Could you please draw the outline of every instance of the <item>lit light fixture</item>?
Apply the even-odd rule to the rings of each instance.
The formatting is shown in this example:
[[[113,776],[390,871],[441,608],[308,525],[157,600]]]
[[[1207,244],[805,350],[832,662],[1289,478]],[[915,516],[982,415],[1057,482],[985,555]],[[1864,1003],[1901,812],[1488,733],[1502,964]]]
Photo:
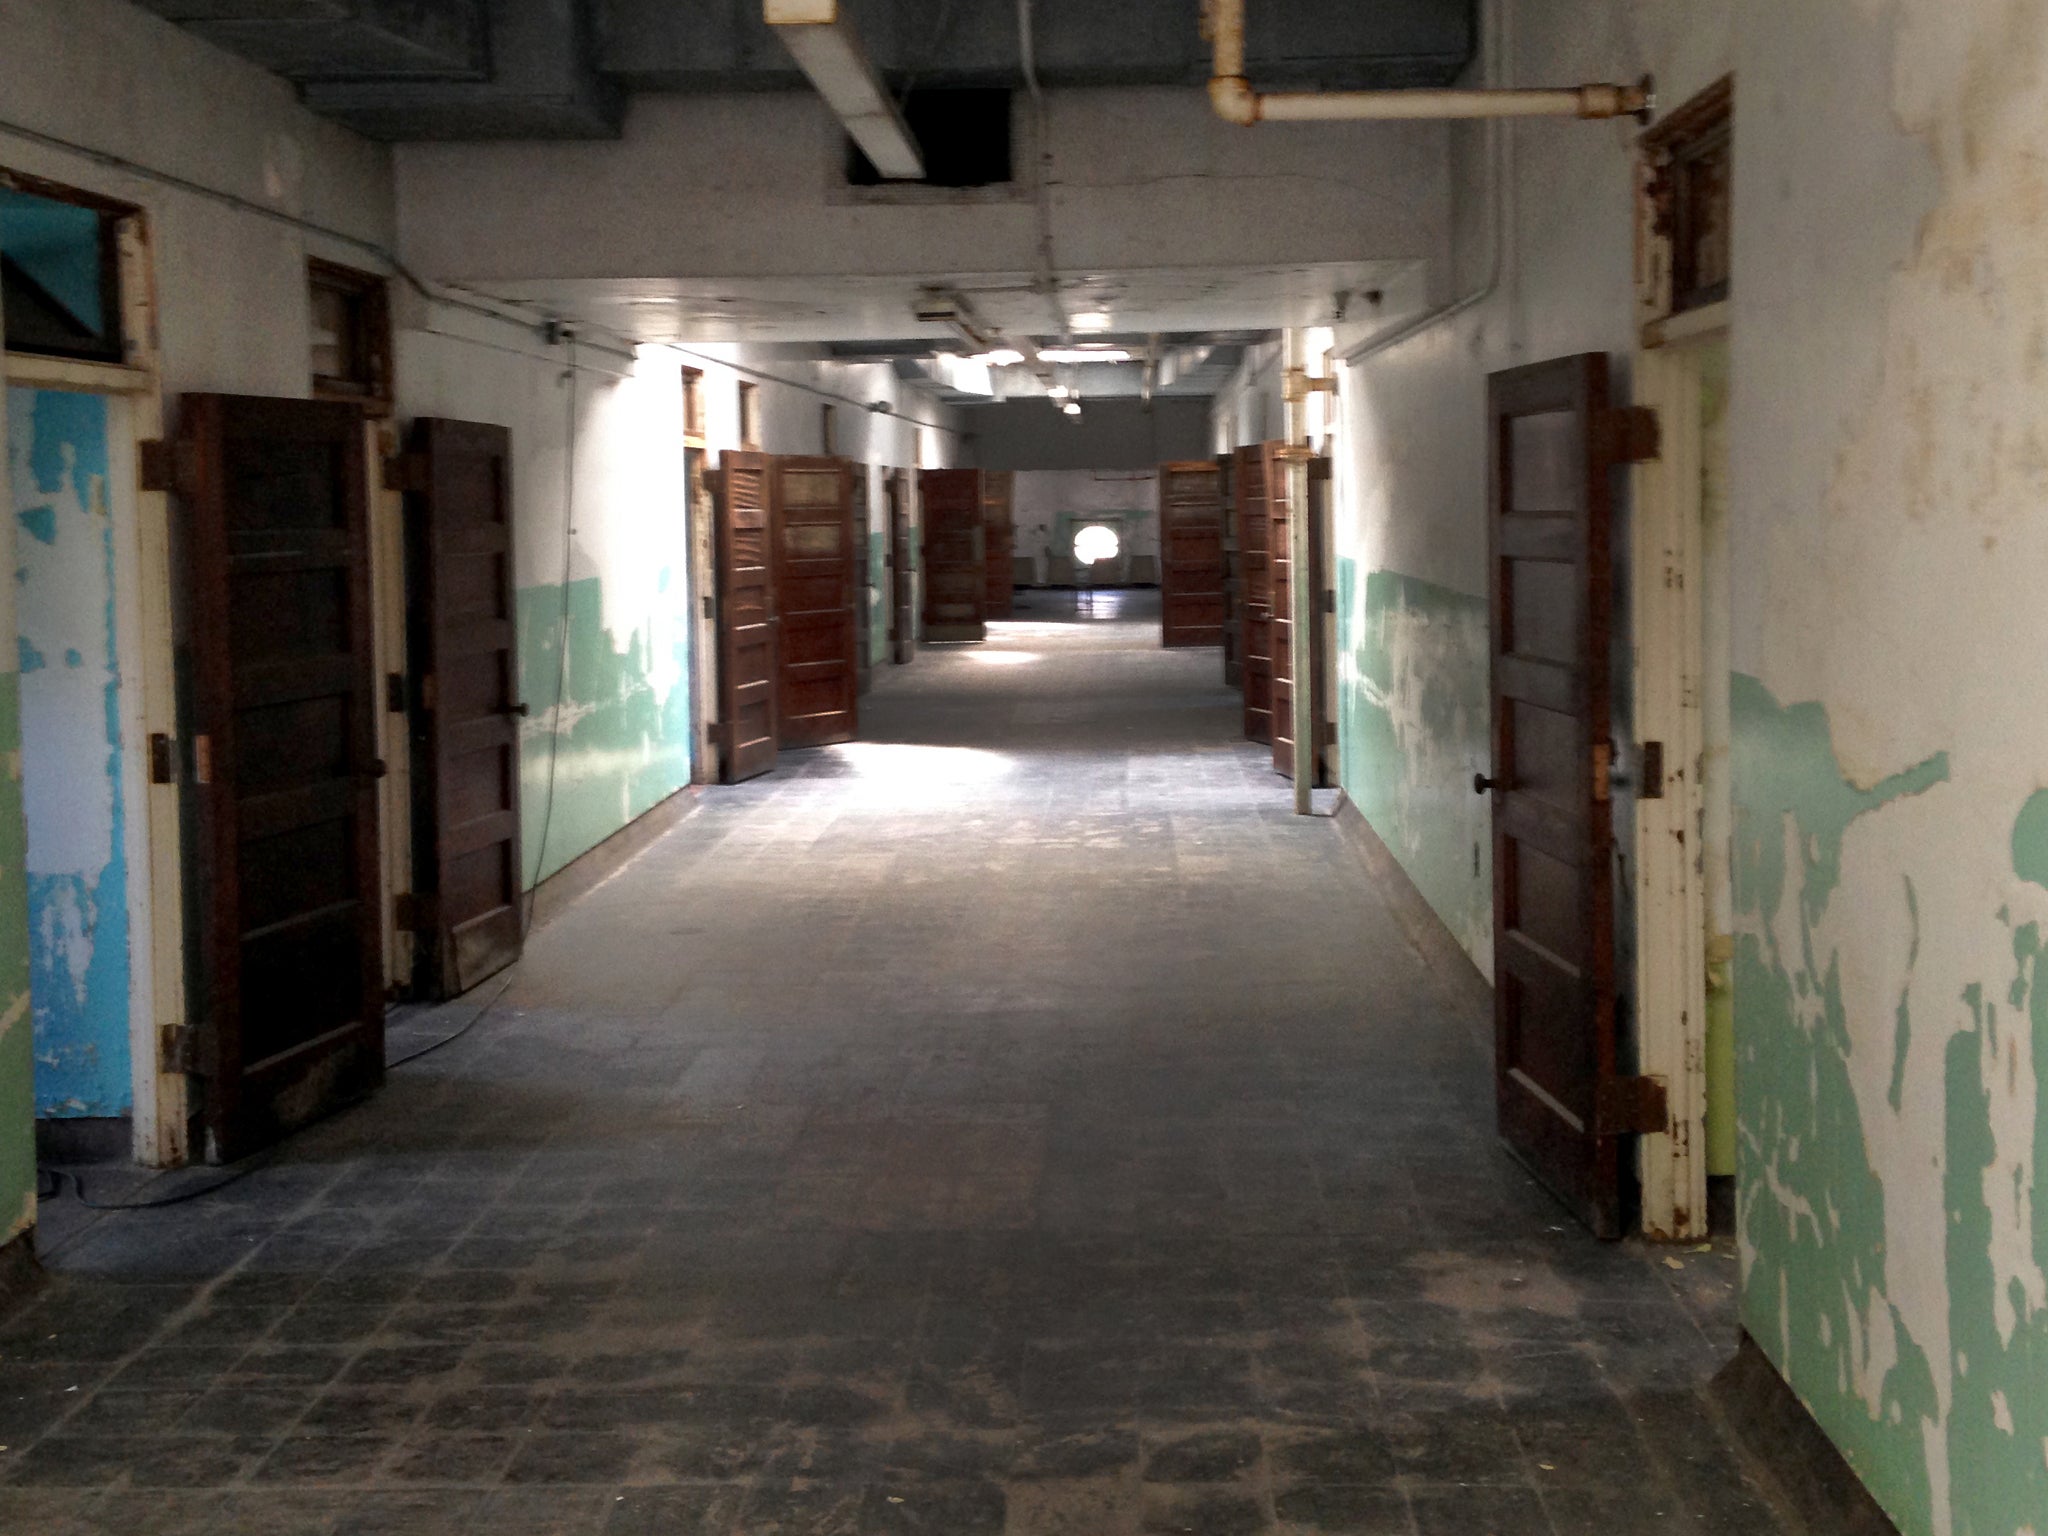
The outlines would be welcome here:
[[[923,180],[925,173],[922,156],[892,98],[866,54],[851,21],[836,0],[763,0],[765,19],[845,129],[884,178],[892,180]]]
[[[1078,331],[1095,332],[1106,331],[1111,328],[1112,318],[1107,312],[1097,310],[1077,313],[1072,316],[1070,322],[1073,328]]]
[[[1000,348],[972,355],[968,360],[992,367],[1004,367],[1017,365],[1025,362],[1025,355],[1020,351],[1008,348]]]
[[[1082,411],[1082,406],[1078,401],[1068,400],[1062,404],[1061,408],[1064,413],[1070,416],[1078,417]]]
[[[1046,392],[1049,398],[1056,400],[1066,400],[1072,392],[1069,386],[1056,383],[1048,386]]]
[[[1075,364],[1090,363],[1113,364],[1130,362],[1132,356],[1127,350],[1107,347],[1043,348],[1038,354],[1041,361],[1054,364]]]

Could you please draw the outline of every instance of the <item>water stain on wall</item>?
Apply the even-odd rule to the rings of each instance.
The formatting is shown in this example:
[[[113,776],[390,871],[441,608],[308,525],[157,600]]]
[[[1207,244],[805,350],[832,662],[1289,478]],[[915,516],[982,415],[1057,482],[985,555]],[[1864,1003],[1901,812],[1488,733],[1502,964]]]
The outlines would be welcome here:
[[[1472,776],[1490,764],[1489,619],[1486,600],[1391,571],[1369,571],[1361,588],[1355,559],[1338,561],[1340,773],[1346,791],[1477,965],[1492,974],[1492,840],[1489,803],[1472,791]]]

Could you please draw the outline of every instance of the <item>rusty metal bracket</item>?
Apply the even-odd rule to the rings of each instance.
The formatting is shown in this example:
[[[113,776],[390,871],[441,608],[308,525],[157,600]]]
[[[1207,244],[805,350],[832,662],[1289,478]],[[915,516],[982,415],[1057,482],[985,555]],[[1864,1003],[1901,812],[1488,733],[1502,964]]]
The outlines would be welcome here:
[[[1599,1083],[1596,1092],[1594,1134],[1601,1136],[1632,1134],[1665,1134],[1671,1127],[1666,1082],[1656,1076],[1632,1076],[1607,1079]]]

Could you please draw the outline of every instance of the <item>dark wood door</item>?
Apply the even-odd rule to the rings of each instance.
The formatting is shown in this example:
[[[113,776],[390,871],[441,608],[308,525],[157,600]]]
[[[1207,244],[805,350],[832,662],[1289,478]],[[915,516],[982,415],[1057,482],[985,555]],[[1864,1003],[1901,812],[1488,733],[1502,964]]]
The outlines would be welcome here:
[[[237,1159],[376,1087],[384,1072],[383,983],[376,735],[364,422],[360,410],[346,403],[187,394],[180,417],[193,471],[187,485],[195,712],[191,763],[201,822],[202,1005],[197,1039],[207,1156],[216,1162]]]
[[[974,469],[940,469],[919,471],[920,494],[923,508],[924,594],[923,633],[927,642],[985,640],[987,587],[982,472]]]
[[[857,693],[864,696],[872,685],[873,628],[877,596],[871,537],[873,531],[868,468],[862,464],[852,467],[851,487],[853,506],[853,589],[855,604]]]
[[[908,664],[915,654],[917,617],[915,552],[909,503],[910,489],[907,473],[900,470],[892,472],[888,482],[892,563],[892,657],[895,664]]]
[[[1162,463],[1159,472],[1159,499],[1163,645],[1169,648],[1220,645],[1224,627],[1223,520],[1220,472],[1212,461]]]
[[[1222,518],[1223,616],[1221,642],[1224,682],[1229,687],[1242,689],[1242,609],[1238,514],[1235,490],[1236,455],[1224,454],[1217,458],[1219,504]]]
[[[1493,772],[1474,786],[1493,795],[1498,1113],[1506,1144],[1597,1232],[1619,1236],[1623,1217],[1623,1127],[1630,1120],[1616,1041],[1610,784],[1610,520],[1617,414],[1609,408],[1607,359],[1591,354],[1511,370],[1488,380]]]
[[[1014,548],[1014,471],[982,471],[986,586],[985,618],[993,620],[1010,618],[1013,612]]]
[[[857,730],[858,687],[855,538],[852,466],[841,458],[784,456],[772,459],[778,664],[777,743],[782,748],[810,747],[852,740]]]
[[[1273,765],[1277,772],[1291,779],[1294,773],[1293,586],[1291,511],[1285,493],[1285,460],[1271,459],[1281,493],[1271,499],[1268,526],[1272,645],[1271,679]],[[1313,755],[1313,785],[1328,787],[1320,747],[1329,733],[1327,690],[1329,659],[1324,655],[1323,596],[1327,583],[1321,516],[1330,481],[1330,462],[1325,457],[1309,464],[1309,504],[1304,510],[1310,535],[1311,675],[1309,685],[1313,741],[1320,745]]]
[[[408,649],[414,681],[412,698],[415,986],[428,997],[454,997],[518,959],[522,945],[518,719],[525,713],[517,692],[509,431],[499,426],[423,418],[412,424],[405,470],[408,553]]]
[[[1235,475],[1242,610],[1240,621],[1244,732],[1249,740],[1269,744],[1272,738],[1272,576],[1269,560],[1269,530],[1273,481],[1280,464],[1270,454],[1274,444],[1260,444],[1238,449]]]
[[[777,755],[777,623],[771,541],[770,462],[767,454],[726,450],[719,461],[715,518],[716,594],[722,783],[735,784],[773,770]]]

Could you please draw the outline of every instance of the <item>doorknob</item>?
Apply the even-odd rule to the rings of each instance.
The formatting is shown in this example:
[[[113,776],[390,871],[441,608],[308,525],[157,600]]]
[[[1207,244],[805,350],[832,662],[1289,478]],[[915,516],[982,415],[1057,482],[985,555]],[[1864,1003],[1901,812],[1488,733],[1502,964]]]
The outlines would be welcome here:
[[[1474,793],[1483,795],[1491,791],[1502,789],[1506,787],[1501,781],[1487,776],[1482,773],[1475,773],[1473,780]]]
[[[506,715],[521,718],[528,718],[530,714],[530,707],[528,703],[522,701],[508,706],[504,711]]]

